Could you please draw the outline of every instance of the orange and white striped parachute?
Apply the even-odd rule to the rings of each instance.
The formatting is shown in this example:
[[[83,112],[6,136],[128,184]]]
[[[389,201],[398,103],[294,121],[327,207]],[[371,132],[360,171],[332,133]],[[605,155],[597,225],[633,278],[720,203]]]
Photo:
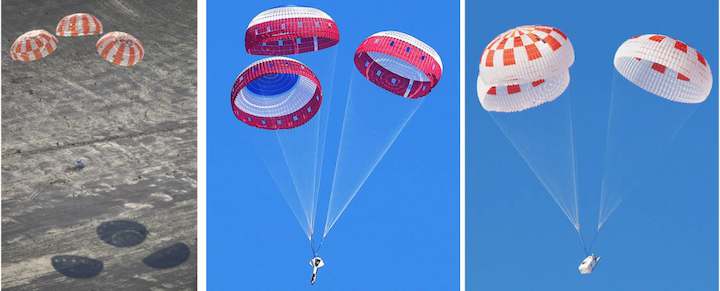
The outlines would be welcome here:
[[[706,99],[712,88],[712,75],[710,67],[702,55],[692,47],[676,39],[658,34],[647,34],[632,38],[624,42],[618,49],[614,58],[614,66],[622,76],[641,88],[653,94],[672,101],[683,103],[700,103]]]
[[[76,13],[65,17],[59,22],[56,28],[56,35],[61,36],[75,36],[98,35],[103,34],[103,26],[99,20],[92,15],[85,13]]]
[[[525,110],[553,100],[562,94],[569,84],[569,67],[574,63],[574,51],[571,43],[566,35],[557,28],[539,25],[520,26],[498,35],[485,49],[480,60],[477,88],[480,101],[484,108],[489,111],[506,112],[515,112]]]
[[[144,57],[144,48],[140,42],[136,38],[129,34],[121,32],[111,32],[104,35],[96,44],[96,49],[100,56],[109,61],[115,64],[123,66],[131,66],[136,64]]]
[[[50,54],[57,48],[58,42],[54,36],[48,32],[40,29],[27,32],[16,39],[11,48],[11,54],[13,59],[19,61],[29,61],[42,58]]]

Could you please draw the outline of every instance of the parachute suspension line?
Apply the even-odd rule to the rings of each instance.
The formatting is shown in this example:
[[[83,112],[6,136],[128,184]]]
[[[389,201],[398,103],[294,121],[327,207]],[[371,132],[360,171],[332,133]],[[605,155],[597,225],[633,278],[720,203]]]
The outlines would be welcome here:
[[[336,181],[336,177],[333,177],[332,185],[331,189],[331,195],[329,201],[327,214],[326,219],[326,223],[323,235],[323,241],[326,236],[329,230],[334,222],[330,223],[330,208],[333,204],[334,196],[332,192],[332,189],[335,188]],[[348,92],[345,110],[345,115],[349,114],[347,111],[350,102],[351,94],[352,94],[351,89]],[[339,146],[335,167],[335,173],[337,173],[338,169],[339,160],[341,153],[342,148]],[[342,140],[344,136],[344,131],[346,130],[345,125],[345,121],[343,121],[343,125],[341,130],[340,139],[340,145],[342,145]],[[355,74],[351,74],[348,88],[353,88]]]
[[[329,118],[332,101],[332,97],[338,52],[337,46],[334,46],[330,49],[333,56],[332,59],[332,73],[330,79],[329,85],[322,90],[328,94],[323,93],[323,97],[324,107],[321,106],[320,111],[320,128],[318,131],[318,146],[316,164],[316,179],[313,192],[314,198],[313,196],[314,201],[318,201],[321,185],[322,171],[324,160],[325,147],[326,145],[327,129],[329,122]],[[314,229],[314,224],[317,212],[317,203],[315,203],[311,213],[313,218],[313,231]]]
[[[306,127],[314,127],[315,120],[310,120],[305,126],[284,130],[276,130],[275,132],[285,161],[290,173],[294,187],[302,208],[305,215],[305,219],[308,225],[310,232],[313,228],[313,221],[310,210],[313,208],[311,200],[310,205],[306,205],[308,201],[304,201],[303,197],[305,192],[302,187],[307,185],[300,185],[298,182],[304,180],[298,176],[298,171],[293,171],[293,168],[308,169],[307,165],[302,164],[298,165],[289,159],[294,155],[288,155],[289,147],[284,143],[288,143],[291,145],[298,145],[301,141],[296,134],[300,131],[307,129]],[[310,160],[316,160],[315,158]],[[309,234],[311,237],[311,232]]]
[[[319,118],[313,118],[304,125],[288,129],[278,129],[273,131],[282,156],[273,163],[269,163],[266,159],[265,164],[282,193],[286,201],[290,206],[309,240],[312,240],[312,235],[314,228],[314,212],[316,201],[315,191],[316,175],[318,133],[320,126]],[[259,86],[260,95],[269,95],[265,87]],[[269,140],[265,142],[273,142]]]
[[[311,250],[312,248],[312,253],[314,257],[317,257],[321,247],[323,245],[324,239],[325,238],[321,239],[321,240],[317,247],[317,250],[315,247],[315,241],[314,237],[310,240]]]
[[[573,191],[575,202],[575,214],[576,220],[574,225],[578,233],[585,252],[587,257],[589,251],[586,247],[583,237],[580,231],[579,222],[579,210],[577,174],[577,169],[576,150],[574,146],[574,136],[573,127],[572,108],[571,103],[568,107],[569,121],[569,128],[570,139],[572,154],[573,182]],[[570,102],[568,99],[568,104]]]
[[[611,87],[611,101],[608,119],[608,123],[606,139],[606,148],[604,162],[604,170],[607,169],[609,160],[610,144],[611,129],[613,117],[613,111],[616,95],[615,97],[615,92],[616,82],[618,71],[613,67],[613,74],[614,76]],[[604,223],[604,222],[607,217],[603,214],[604,212],[606,200],[605,193],[605,176],[603,173],[603,180],[601,186],[601,195],[600,208],[598,222],[598,226],[596,232],[596,234]],[[614,205],[607,215],[608,217],[619,205],[621,201]]]
[[[577,233],[578,232],[583,248],[585,252],[586,256],[588,256],[588,249],[587,249],[582,235],[580,231],[578,229]]]
[[[578,181],[577,169],[576,150],[574,146],[574,141],[572,108],[572,104],[569,104],[568,108],[569,122],[569,129],[570,139],[572,154],[573,181],[573,190],[575,206],[575,214],[576,220],[574,224],[575,228],[579,231],[580,226],[579,225],[579,209],[578,188],[578,184],[577,179]],[[567,101],[570,103],[570,100]]]
[[[318,256],[318,254],[324,242],[324,236],[321,240],[320,244],[319,244],[317,249],[315,250],[314,251],[314,256]]]
[[[410,100],[406,99],[391,99],[401,102],[413,102],[413,106],[405,106],[402,114],[395,114],[404,118],[390,121],[385,120],[384,125],[388,125],[383,128],[377,119],[363,119],[362,111],[372,110],[373,108],[353,98],[354,81],[356,73],[352,73],[350,83],[341,134],[326,222],[323,238],[324,238],[352,200],[404,128],[424,102],[424,98]],[[347,162],[343,157],[347,157],[347,150],[359,155],[355,160],[361,160],[365,163],[346,165],[342,162]],[[362,121],[365,126],[365,131],[358,127],[358,121]],[[370,134],[383,137],[379,139],[370,138]],[[389,96],[389,98],[401,98],[397,96]],[[372,127],[372,132],[366,129]]]
[[[271,139],[265,140],[253,138],[265,156],[265,164],[303,229],[308,238],[311,242],[315,227],[315,217],[319,193],[319,177],[321,162],[317,157],[324,149],[324,134],[325,124],[319,120],[328,115],[321,108],[321,85],[317,76],[305,65],[293,59],[282,57],[270,57],[253,63],[237,78],[235,86],[242,84],[240,88],[234,87],[232,92],[233,106],[237,118],[251,126],[268,131],[260,137]],[[247,85],[240,82],[249,69],[259,70],[258,75],[249,77]],[[271,67],[281,61],[290,67],[289,71]],[[301,108],[306,109],[308,114],[304,114]],[[293,69],[300,67],[301,71]],[[331,72],[333,67],[326,70]],[[267,63],[271,65],[260,66]]]
[[[698,104],[684,104],[664,99],[642,89],[621,75],[618,71],[614,70],[611,95],[611,100],[606,141],[605,161],[601,192],[598,225],[598,231],[624,200],[623,196],[627,195],[639,176],[644,172],[639,169],[650,165],[654,160],[687,123],[699,106]],[[624,139],[637,136],[636,132],[641,132],[646,128],[636,124],[645,124],[650,122],[655,126],[654,134],[643,135],[633,140],[635,147],[627,147],[628,143]]]
[[[498,112],[488,112],[492,118],[520,155],[574,227],[579,231],[579,226],[577,212],[577,185],[575,173],[576,172],[574,146],[572,140],[567,145],[563,145],[562,151],[558,151],[549,145],[550,139],[541,141],[535,134],[541,130],[547,135],[560,133],[553,139],[572,139],[572,126],[568,127],[570,134],[557,132],[558,130],[548,132],[548,128],[557,128],[561,123],[554,122],[548,118],[541,118],[546,112],[540,115],[537,110],[549,110],[546,104],[546,107],[533,108],[520,114],[527,114],[521,118],[509,118],[508,113]],[[550,110],[556,114],[567,112],[571,114],[568,91],[559,97],[566,100],[556,100],[554,104],[548,104],[556,107]],[[553,165],[553,162],[543,158],[558,154],[559,152],[571,152],[572,156],[569,161],[563,160],[563,165]],[[571,181],[562,180],[566,174],[569,170],[573,176]],[[562,186],[566,183],[573,183],[570,190]],[[559,106],[569,106],[567,111],[563,108],[556,108]],[[529,127],[520,127],[523,125],[529,125]],[[566,166],[567,162],[574,163]],[[572,198],[576,201],[568,201]]]
[[[599,228],[598,228],[595,233],[592,240],[587,252],[586,253],[586,254],[590,252],[592,249],[592,247],[599,231]]]

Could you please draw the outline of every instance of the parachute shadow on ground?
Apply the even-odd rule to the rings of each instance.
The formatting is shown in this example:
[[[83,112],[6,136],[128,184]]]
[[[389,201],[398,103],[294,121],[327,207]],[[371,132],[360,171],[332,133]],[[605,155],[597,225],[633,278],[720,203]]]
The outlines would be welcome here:
[[[59,256],[56,256],[51,259],[52,264],[56,271],[68,277],[84,279],[93,277],[99,274],[102,270],[104,265],[102,261],[80,256],[68,255],[63,255]]]
[[[138,245],[144,241],[147,236],[148,232],[144,225],[136,222],[119,220],[117,221],[113,221],[103,222],[97,229],[97,233],[102,240],[109,244],[119,247],[130,247]]]
[[[153,268],[160,269],[166,269],[175,267],[180,265],[187,261],[190,256],[191,251],[187,245],[183,243],[178,243],[168,247],[159,250],[143,259],[143,263]]]

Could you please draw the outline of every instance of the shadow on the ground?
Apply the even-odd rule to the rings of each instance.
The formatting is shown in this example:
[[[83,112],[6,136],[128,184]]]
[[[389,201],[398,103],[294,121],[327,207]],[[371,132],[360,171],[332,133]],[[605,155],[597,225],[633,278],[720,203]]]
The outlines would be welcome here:
[[[175,267],[187,261],[190,256],[190,249],[186,244],[182,243],[178,243],[171,246],[160,250],[154,253],[143,259],[143,263],[151,267],[159,269],[165,269]]]
[[[138,245],[144,241],[148,233],[145,227],[140,223],[129,221],[118,220],[114,221],[103,222],[97,229],[97,233],[104,242],[119,247],[130,247]]]
[[[59,256],[56,256],[51,259],[52,264],[56,271],[68,277],[85,279],[93,277],[99,274],[103,268],[103,262],[98,260],[80,256],[66,255]]]

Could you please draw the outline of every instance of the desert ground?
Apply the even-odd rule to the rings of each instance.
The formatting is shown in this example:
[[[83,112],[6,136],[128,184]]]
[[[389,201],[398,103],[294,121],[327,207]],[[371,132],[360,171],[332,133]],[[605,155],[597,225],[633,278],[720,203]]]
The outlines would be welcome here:
[[[163,1],[71,1],[49,0],[25,1],[2,1],[2,290],[196,290],[197,275],[197,5],[195,0]],[[17,37],[30,30],[43,29],[54,34],[57,24],[64,16],[80,12],[93,14],[104,24],[104,32],[121,31],[135,36],[145,47],[145,56],[135,67],[118,66],[100,57],[94,47],[100,35],[67,37],[56,36],[59,43],[57,49],[45,58],[27,62],[11,60],[10,47]],[[74,165],[80,159],[86,166],[78,170]]]

